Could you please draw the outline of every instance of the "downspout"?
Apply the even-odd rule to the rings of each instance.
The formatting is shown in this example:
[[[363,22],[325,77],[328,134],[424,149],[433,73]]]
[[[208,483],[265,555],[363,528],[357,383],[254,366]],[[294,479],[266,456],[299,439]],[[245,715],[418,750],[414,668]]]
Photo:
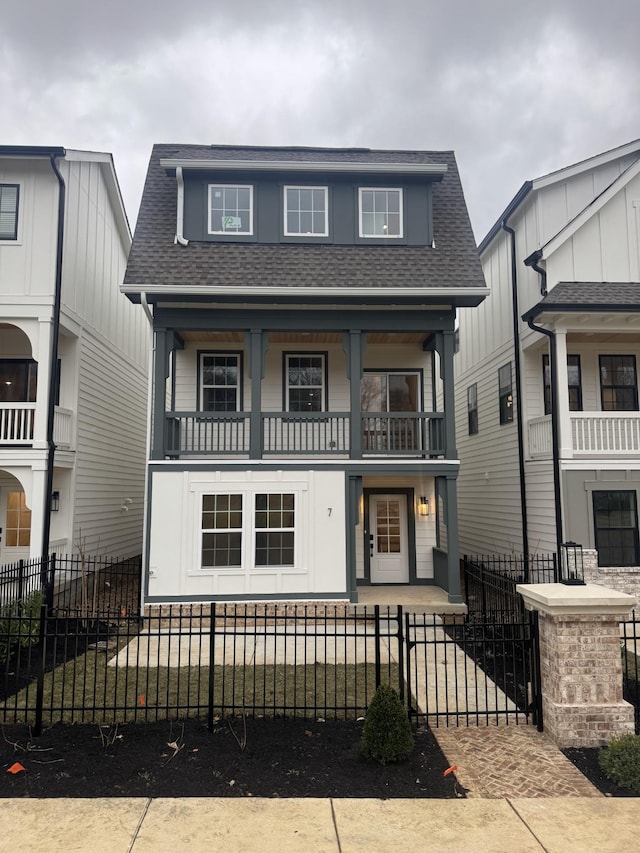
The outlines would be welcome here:
[[[507,220],[503,219],[500,228],[510,235],[511,279],[512,303],[512,318],[514,351],[516,395],[517,399],[516,418],[518,445],[519,488],[520,494],[523,554],[526,559],[529,555],[528,525],[524,451],[524,435],[522,409],[520,344],[517,278],[515,230],[507,225]],[[528,560],[525,560],[525,582],[528,581]]]
[[[177,224],[174,242],[183,246],[187,246],[189,242],[183,235],[184,225],[184,183],[182,167],[176,167],[177,194]]]
[[[59,184],[57,233],[55,281],[54,294],[52,339],[51,339],[46,441],[47,445],[47,458],[46,489],[44,507],[42,552],[42,565],[46,566],[49,554],[54,466],[55,456],[54,429],[56,389],[58,374],[57,368],[59,340],[62,281],[62,272],[66,186],[57,164],[55,154],[50,154],[50,164]]]
[[[550,330],[536,325],[531,317],[526,320],[530,329],[546,336],[549,340],[551,364],[551,397],[552,439],[552,458],[554,493],[557,555],[560,555],[563,538],[563,526],[559,461],[559,422],[558,399],[557,351],[555,334]],[[547,290],[547,280],[546,271],[537,264],[541,257],[541,252],[535,252],[523,262],[541,276],[541,293],[546,296]]]
[[[149,365],[147,379],[148,383],[147,406],[147,422],[145,473],[143,508],[143,541],[142,562],[143,572],[147,572],[147,583],[148,581],[148,521],[147,516],[149,504],[149,467],[151,451],[151,438],[152,432],[151,425],[153,398],[153,370],[155,359],[155,351],[154,318],[147,301],[146,291],[141,293],[141,303],[145,314],[149,323],[151,336],[151,343],[149,351]],[[142,612],[145,588],[145,584],[141,584],[140,593],[140,612]]]

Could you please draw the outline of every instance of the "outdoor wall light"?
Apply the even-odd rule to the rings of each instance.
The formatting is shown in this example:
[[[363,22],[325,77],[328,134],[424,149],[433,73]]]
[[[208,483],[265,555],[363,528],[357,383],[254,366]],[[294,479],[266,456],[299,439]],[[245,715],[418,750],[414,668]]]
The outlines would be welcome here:
[[[430,514],[430,507],[428,498],[425,496],[421,496],[419,499],[419,506],[418,504],[419,515],[422,517],[428,517]]]
[[[561,545],[560,583],[568,585],[585,585],[583,565],[583,552],[582,545],[569,541]]]
[[[55,512],[59,511],[60,505],[60,491],[53,491],[51,497],[51,512]]]

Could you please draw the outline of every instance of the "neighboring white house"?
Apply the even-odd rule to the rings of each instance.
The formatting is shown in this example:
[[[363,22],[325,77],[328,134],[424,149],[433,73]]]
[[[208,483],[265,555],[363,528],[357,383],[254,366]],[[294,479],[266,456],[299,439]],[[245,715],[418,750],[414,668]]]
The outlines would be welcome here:
[[[452,602],[460,601],[456,492],[459,465],[455,447],[453,384],[454,319],[457,306],[481,303],[486,291],[453,153],[338,149],[156,145],[152,154],[123,290],[133,300],[148,304],[154,323],[154,392],[148,498],[145,600],[149,602],[261,599],[357,599],[357,584],[436,584],[446,589]]]
[[[597,550],[601,567],[639,566],[638,507],[640,492],[640,422],[637,363],[640,350],[640,139],[524,184],[479,246],[490,297],[476,310],[460,310],[460,351],[456,358],[457,441],[461,462],[459,497],[461,551],[470,553],[551,552],[567,539]]]
[[[41,555],[49,543],[50,552],[73,553],[81,546],[91,555],[130,556],[141,553],[144,479],[147,370],[149,333],[143,313],[120,293],[131,237],[111,155],[44,147],[0,146],[0,547],[0,564]]]

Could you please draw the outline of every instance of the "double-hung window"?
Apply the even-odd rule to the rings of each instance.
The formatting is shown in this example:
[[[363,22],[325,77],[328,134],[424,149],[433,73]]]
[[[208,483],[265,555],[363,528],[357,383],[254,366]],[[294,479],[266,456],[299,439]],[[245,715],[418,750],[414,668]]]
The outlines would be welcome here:
[[[18,236],[18,218],[19,188],[19,184],[0,184],[0,241],[16,241]]]
[[[477,382],[468,387],[467,392],[468,425],[468,435],[474,435],[478,433],[478,412],[477,389]]]
[[[202,568],[228,568],[241,567],[242,561],[243,496],[239,494],[202,495],[201,527],[202,531]]]
[[[499,369],[498,375],[499,393],[499,412],[500,424],[506,424],[513,422],[513,403],[512,380],[512,370],[511,361]]]
[[[364,238],[392,238],[397,239],[403,237],[403,191],[399,188],[359,188],[359,237]]]
[[[201,392],[200,411],[223,412],[235,412],[240,410],[241,384],[241,355],[237,353],[200,353],[200,360]]]
[[[293,566],[295,559],[295,496],[291,494],[255,494],[255,567]]]
[[[324,237],[328,236],[328,192],[327,187],[297,186],[284,186],[284,236],[307,236]]]
[[[249,185],[215,184],[209,184],[209,206],[208,233],[216,235],[253,235],[253,186]]]
[[[595,542],[598,553],[598,564],[605,567],[612,566],[620,567],[640,565],[640,559],[636,490],[621,490],[619,491],[593,491],[593,501]]]
[[[580,355],[567,355],[567,367],[568,385],[569,407],[570,411],[582,411],[582,392]],[[548,354],[543,354],[544,414],[546,415],[551,414],[552,409],[551,400],[551,368]]]
[[[603,411],[638,411],[637,375],[635,355],[601,355],[599,359],[601,388],[601,403]]]
[[[326,410],[326,354],[298,354],[284,353],[285,384],[285,410],[289,412],[320,412]]]

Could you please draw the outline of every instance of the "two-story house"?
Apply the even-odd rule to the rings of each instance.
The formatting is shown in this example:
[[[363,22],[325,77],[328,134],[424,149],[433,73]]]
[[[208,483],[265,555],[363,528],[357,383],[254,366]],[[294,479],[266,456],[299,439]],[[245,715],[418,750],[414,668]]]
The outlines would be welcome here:
[[[640,141],[636,141],[525,183],[478,247],[491,294],[476,312],[460,311],[460,354],[456,357],[458,440],[462,469],[459,486],[461,547],[471,553],[554,552],[567,539],[597,551],[601,567],[640,566],[638,539],[638,502],[640,494],[640,422],[637,363],[640,352]]]
[[[0,565],[52,552],[73,553],[79,548],[92,555],[129,556],[141,553],[144,482],[149,328],[143,313],[120,293],[131,237],[111,155],[54,147],[0,146]]]
[[[357,599],[357,584],[438,584],[460,602],[457,538],[456,482],[459,464],[455,443],[453,383],[454,323],[456,307],[480,304],[486,292],[453,153],[335,149],[157,145],[153,148],[123,291],[146,309],[154,330],[153,404],[149,461],[145,561],[147,602],[271,599]]]

